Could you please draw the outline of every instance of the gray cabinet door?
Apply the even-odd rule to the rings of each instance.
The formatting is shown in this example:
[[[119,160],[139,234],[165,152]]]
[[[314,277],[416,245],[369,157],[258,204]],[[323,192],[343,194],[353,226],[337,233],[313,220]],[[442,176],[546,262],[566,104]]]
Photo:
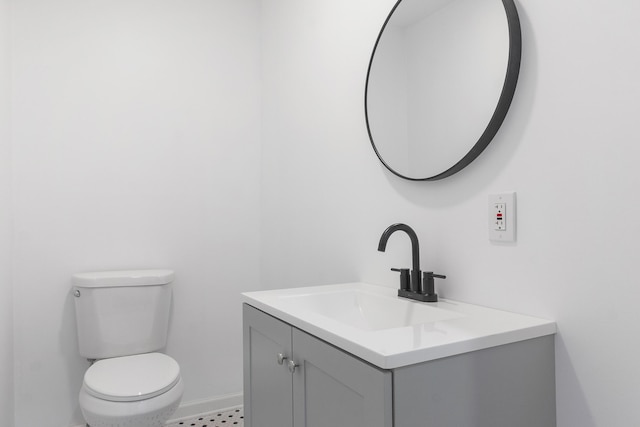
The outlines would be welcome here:
[[[287,363],[292,356],[291,326],[245,304],[243,308],[243,347],[244,391],[245,427],[292,427],[292,401],[292,375],[288,372]],[[287,358],[282,364],[278,364],[278,354],[284,354]]]
[[[294,419],[294,427],[392,427],[392,372],[381,370],[322,341],[293,327],[294,362],[299,364],[293,375]]]

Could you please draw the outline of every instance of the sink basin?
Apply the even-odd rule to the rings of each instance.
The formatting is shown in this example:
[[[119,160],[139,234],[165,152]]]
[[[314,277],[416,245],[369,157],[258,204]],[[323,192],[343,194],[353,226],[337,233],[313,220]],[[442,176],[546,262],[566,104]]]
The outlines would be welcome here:
[[[369,292],[363,289],[346,289],[331,292],[283,296],[281,300],[283,306],[289,306],[289,310],[312,312],[346,325],[366,331],[374,331],[435,322],[463,317],[464,314],[424,304],[418,304],[412,301],[400,299],[395,299]]]
[[[340,284],[242,293],[242,301],[293,326],[309,333],[374,365],[384,369],[391,369],[468,352],[556,333],[556,322],[441,298],[437,303],[426,303],[397,297],[397,289],[363,283]]]

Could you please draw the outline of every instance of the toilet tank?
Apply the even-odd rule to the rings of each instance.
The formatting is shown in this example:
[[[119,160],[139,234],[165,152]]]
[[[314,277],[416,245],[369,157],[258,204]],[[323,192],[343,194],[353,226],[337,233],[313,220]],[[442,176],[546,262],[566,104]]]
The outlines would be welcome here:
[[[79,353],[89,359],[100,359],[158,351],[166,346],[168,331],[172,283],[175,274],[170,270],[130,270],[83,273],[75,274],[72,278],[74,300],[75,300]]]

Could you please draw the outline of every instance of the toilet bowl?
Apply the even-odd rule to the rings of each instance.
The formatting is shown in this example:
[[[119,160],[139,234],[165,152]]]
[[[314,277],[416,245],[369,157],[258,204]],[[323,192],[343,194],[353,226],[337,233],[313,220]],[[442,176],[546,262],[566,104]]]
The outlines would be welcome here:
[[[159,353],[149,353],[136,355],[111,358],[97,361],[86,371],[79,397],[80,408],[86,421],[91,427],[161,427],[177,408],[181,400],[184,388],[179,367],[176,361],[167,355]]]

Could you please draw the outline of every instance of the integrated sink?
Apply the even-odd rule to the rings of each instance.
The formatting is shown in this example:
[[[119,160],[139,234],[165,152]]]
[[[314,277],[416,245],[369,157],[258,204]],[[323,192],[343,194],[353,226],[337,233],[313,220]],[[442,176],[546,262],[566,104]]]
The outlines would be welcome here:
[[[320,315],[349,327],[357,328],[366,331],[375,331],[394,328],[400,328],[415,325],[431,323],[463,317],[461,313],[436,307],[434,305],[418,304],[412,301],[400,299],[374,293],[361,288],[346,288],[346,289],[324,292],[282,296],[280,300],[283,307],[289,306],[289,310],[298,311],[306,311]]]
[[[360,283],[339,284],[242,293],[243,302],[286,322],[381,368],[390,369],[553,334],[557,331],[555,322],[548,320],[440,298],[436,304],[398,298],[396,288]]]

